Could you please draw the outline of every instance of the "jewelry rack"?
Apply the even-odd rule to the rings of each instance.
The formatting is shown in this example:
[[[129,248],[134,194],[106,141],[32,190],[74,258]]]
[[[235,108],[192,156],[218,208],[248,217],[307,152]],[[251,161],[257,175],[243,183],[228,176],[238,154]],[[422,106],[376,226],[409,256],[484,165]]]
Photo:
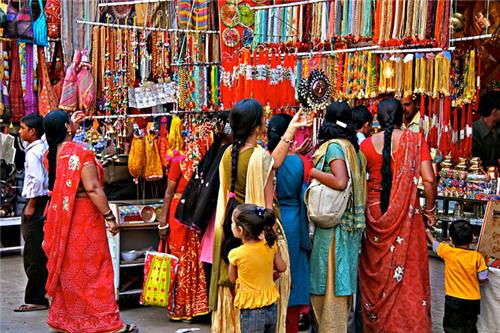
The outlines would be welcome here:
[[[219,34],[219,30],[203,30],[181,29],[175,29],[173,28],[167,29],[151,27],[146,27],[129,25],[115,24],[99,22],[88,21],[80,20],[75,21],[79,24],[99,26],[119,28],[122,29],[129,29],[144,30],[151,31],[174,32],[185,32],[189,33],[212,34]]]
[[[127,5],[139,4],[148,3],[168,2],[172,2],[175,0],[128,0],[130,1],[112,2],[100,2],[97,7],[109,7]]]
[[[450,42],[458,42],[476,40],[493,38],[493,34],[482,34],[484,35],[470,36],[466,37],[454,38],[450,39]]]
[[[215,114],[225,111],[223,110],[200,111],[190,110],[185,111],[174,111],[159,113],[132,114],[120,115],[106,115],[90,116],[86,116],[85,119],[116,119],[137,118],[158,117],[165,116],[169,116],[187,114],[208,115]]]
[[[402,49],[381,49],[373,51],[373,53],[378,54],[386,54],[407,53],[424,53],[433,52],[450,51],[454,51],[456,47],[451,47],[447,48],[422,48]]]
[[[183,67],[194,66],[206,66],[217,65],[221,65],[221,62],[200,62],[196,63],[174,63],[169,65],[172,66]]]
[[[281,4],[273,5],[269,5],[261,6],[251,7],[252,10],[271,9],[285,7],[292,7],[317,3],[327,2],[327,0],[305,0],[307,1],[302,1],[290,3]]]

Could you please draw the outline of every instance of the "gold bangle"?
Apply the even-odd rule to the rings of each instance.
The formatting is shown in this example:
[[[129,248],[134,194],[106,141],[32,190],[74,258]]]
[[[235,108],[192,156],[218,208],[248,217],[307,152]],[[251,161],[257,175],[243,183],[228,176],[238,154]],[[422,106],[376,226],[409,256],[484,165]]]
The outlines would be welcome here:
[[[286,143],[291,145],[293,142],[293,140],[286,139],[285,136],[282,136],[281,139],[283,141]]]

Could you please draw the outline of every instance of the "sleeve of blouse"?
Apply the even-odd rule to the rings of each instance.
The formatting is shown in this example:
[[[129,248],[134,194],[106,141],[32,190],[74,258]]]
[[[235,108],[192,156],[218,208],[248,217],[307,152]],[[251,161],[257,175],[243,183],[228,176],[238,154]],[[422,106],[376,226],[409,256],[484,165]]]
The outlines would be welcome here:
[[[326,161],[325,165],[330,165],[332,161],[337,160],[345,160],[345,156],[343,150],[338,144],[334,143],[330,144],[327,150],[326,155]]]
[[[82,158],[81,164],[82,166],[83,167],[89,164],[96,164],[95,155],[92,151],[86,149],[84,150],[83,150],[81,158]]]
[[[429,147],[425,139],[422,139],[421,150],[421,161],[432,161],[432,160]]]
[[[180,163],[179,161],[172,161],[168,174],[168,180],[175,182],[177,182],[181,176]]]
[[[228,260],[230,264],[234,266],[238,266],[238,252],[236,247],[235,249],[231,250],[228,255]]]

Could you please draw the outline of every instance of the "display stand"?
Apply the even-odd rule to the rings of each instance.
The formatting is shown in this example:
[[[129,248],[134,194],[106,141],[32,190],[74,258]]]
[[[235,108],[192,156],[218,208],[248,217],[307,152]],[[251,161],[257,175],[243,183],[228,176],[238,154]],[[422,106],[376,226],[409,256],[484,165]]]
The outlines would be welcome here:
[[[8,217],[6,218],[0,218],[0,229],[1,227],[14,226],[19,226],[20,244],[19,246],[1,247],[0,248],[0,253],[7,252],[16,251],[20,251],[21,255],[22,254],[24,247],[24,240],[22,234],[21,221],[21,217]]]
[[[132,200],[130,201],[114,201],[110,202],[110,207],[117,218],[119,225],[120,231],[117,235],[113,236],[108,232],[108,239],[113,266],[115,291],[117,300],[129,295],[140,295],[142,291],[144,263],[144,254],[147,249],[151,249],[159,243],[158,227],[158,222],[145,223],[144,221],[138,221],[128,222],[121,212],[125,208],[140,209],[145,206],[163,205],[163,201],[157,200]],[[142,253],[137,259],[125,261],[121,256],[121,252],[135,250]]]

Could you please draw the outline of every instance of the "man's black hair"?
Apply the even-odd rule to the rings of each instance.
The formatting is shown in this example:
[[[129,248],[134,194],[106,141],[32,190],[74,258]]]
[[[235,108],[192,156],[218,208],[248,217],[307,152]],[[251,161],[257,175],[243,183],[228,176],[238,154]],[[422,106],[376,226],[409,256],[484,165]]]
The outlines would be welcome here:
[[[478,110],[482,117],[489,117],[494,109],[499,109],[500,111],[500,91],[490,91],[480,97],[480,100]]]
[[[21,122],[25,124],[28,128],[35,129],[37,138],[39,139],[43,136],[44,132],[43,125],[43,117],[40,116],[35,114],[31,114],[24,116],[21,120]]]
[[[355,126],[355,129],[358,130],[362,128],[365,123],[371,123],[373,120],[373,116],[367,107],[363,105],[361,105],[352,109],[352,120]]]

